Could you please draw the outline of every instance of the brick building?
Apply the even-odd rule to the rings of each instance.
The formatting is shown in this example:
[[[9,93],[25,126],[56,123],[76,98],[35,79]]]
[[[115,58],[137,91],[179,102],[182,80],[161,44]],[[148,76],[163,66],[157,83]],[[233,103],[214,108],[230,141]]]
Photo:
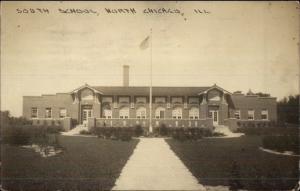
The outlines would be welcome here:
[[[108,127],[113,126],[119,127],[140,125],[145,127],[149,126],[150,109],[149,104],[149,87],[137,87],[129,86],[129,68],[125,65],[124,70],[123,86],[93,86],[85,85],[67,93],[58,93],[54,95],[28,96],[23,96],[23,116],[32,120],[34,124],[38,125],[47,124],[63,124],[66,130],[70,129],[71,124],[71,120],[75,121],[79,124],[91,126],[104,126]],[[276,102],[276,98],[272,97],[261,97],[250,92],[246,96],[240,92],[231,93],[216,85],[205,87],[152,87],[152,126],[157,127],[163,124],[172,127],[211,127],[218,124],[232,126],[243,123],[249,122],[265,124],[277,120]]]

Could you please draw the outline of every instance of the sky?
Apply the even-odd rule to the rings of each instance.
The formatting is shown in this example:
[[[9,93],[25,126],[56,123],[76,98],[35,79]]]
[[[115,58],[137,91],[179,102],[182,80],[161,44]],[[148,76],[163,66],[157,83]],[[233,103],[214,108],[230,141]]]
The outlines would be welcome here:
[[[254,92],[260,92],[269,93],[278,99],[299,92],[299,5],[295,2],[171,2],[1,2],[1,110],[9,110],[13,116],[22,116],[22,97],[30,95],[52,94],[71,91],[86,83],[93,86],[122,86],[122,64],[130,65],[130,86],[147,86],[150,82],[150,65],[152,56],[152,80],[153,86],[210,86],[215,84],[231,92],[239,90],[246,94],[250,88]],[[150,47],[144,50],[140,49],[139,45],[150,33],[152,28],[152,55]],[[134,8],[136,14],[122,13],[108,14],[104,8],[115,9]],[[143,13],[144,9],[148,8],[157,10],[161,8],[180,11],[180,13]],[[92,10],[93,13],[61,13],[58,9],[65,10],[72,8]],[[46,9],[50,12],[39,13],[36,8]],[[26,13],[30,8],[34,9],[36,13]],[[196,13],[194,9],[199,10],[203,13]]]

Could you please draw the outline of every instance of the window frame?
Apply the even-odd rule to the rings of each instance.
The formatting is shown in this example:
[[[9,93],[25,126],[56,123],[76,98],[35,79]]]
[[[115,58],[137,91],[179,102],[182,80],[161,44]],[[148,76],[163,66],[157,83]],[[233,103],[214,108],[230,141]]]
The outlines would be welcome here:
[[[191,107],[189,110],[189,119],[199,119],[199,117],[200,113],[199,108],[195,107]]]
[[[147,112],[146,108],[142,106],[143,107],[138,107],[136,110],[136,117],[140,119],[142,118],[145,119],[147,114]]]
[[[269,114],[268,109],[262,109],[261,111],[261,119],[264,120],[270,120],[269,119]],[[263,118],[262,116],[265,115],[266,115],[266,118],[264,119]],[[266,114],[263,114],[264,111],[266,111]]]
[[[253,109],[248,109],[247,115],[248,113],[247,118],[247,119],[252,121],[255,120],[255,110]],[[252,115],[248,112],[253,112],[253,118],[251,119],[252,118],[248,118]]]
[[[103,111],[103,117],[106,119],[111,119],[112,117],[112,109],[110,109],[104,108]],[[106,111],[110,111],[110,115],[105,115],[107,114]]]
[[[130,110],[129,107],[126,107],[122,107],[119,111],[119,118],[124,119],[128,119],[130,114]],[[126,108],[126,112],[127,113],[124,113],[128,115],[125,115],[122,113],[120,112],[123,110],[125,110],[125,108]]]
[[[33,119],[37,119],[38,117],[38,109],[39,108],[35,107],[31,107],[31,118]],[[36,110],[36,115],[37,116],[33,117],[33,109],[35,108]]]
[[[50,119],[52,118],[52,108],[51,107],[47,107],[46,109],[45,107],[45,118]],[[50,112],[50,117],[46,114],[48,114],[47,110],[51,111]]]
[[[59,118],[63,118],[67,117],[67,109],[65,108],[59,108]],[[61,113],[62,110],[65,110],[65,116],[62,116]]]
[[[172,110],[172,118],[175,119],[182,119],[182,108],[181,107],[177,107],[173,109]],[[181,111],[180,112],[180,113],[177,112]]]
[[[240,109],[236,109],[234,112],[234,117],[239,120],[241,119],[241,110]],[[238,118],[236,117],[237,115],[238,113]]]

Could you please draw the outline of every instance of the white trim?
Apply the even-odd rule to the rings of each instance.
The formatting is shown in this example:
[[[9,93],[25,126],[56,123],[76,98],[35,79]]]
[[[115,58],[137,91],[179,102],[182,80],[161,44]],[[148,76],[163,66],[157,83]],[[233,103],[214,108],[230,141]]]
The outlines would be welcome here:
[[[198,95],[206,94],[207,92],[213,89],[217,89],[223,92],[224,93],[228,93],[226,94],[232,95],[232,93],[220,87],[215,84],[216,85],[214,85],[211,87],[202,92],[198,93]]]
[[[82,89],[87,88],[91,89],[91,90],[95,92],[93,93],[96,93],[103,94],[103,93],[99,91],[87,84],[86,84],[82,86],[81,86],[78,88],[70,92],[69,94],[77,93],[78,91]]]

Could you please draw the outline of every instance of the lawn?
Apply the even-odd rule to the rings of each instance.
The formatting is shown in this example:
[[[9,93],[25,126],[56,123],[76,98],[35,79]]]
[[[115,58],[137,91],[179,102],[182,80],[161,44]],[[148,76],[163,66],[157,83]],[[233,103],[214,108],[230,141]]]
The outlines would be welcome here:
[[[46,158],[42,158],[39,154],[29,149],[7,145],[3,145],[3,167],[2,171],[3,181],[3,187],[12,190],[85,190],[109,190],[113,187],[116,180],[119,176],[123,168],[138,142],[138,140],[134,139],[128,142],[120,141],[107,140],[89,137],[80,137],[58,136],[59,145],[63,147],[64,151],[62,154]]]
[[[201,184],[205,185],[214,186],[222,185],[227,186],[233,186],[230,188],[241,188],[249,190],[281,190],[292,189],[296,184],[299,178],[298,169],[298,157],[276,155],[264,152],[258,149],[262,144],[262,137],[258,136],[245,136],[238,138],[228,138],[224,139],[220,138],[204,139],[197,141],[190,141],[180,142],[173,139],[168,139],[166,140],[172,149],[188,168]]]

